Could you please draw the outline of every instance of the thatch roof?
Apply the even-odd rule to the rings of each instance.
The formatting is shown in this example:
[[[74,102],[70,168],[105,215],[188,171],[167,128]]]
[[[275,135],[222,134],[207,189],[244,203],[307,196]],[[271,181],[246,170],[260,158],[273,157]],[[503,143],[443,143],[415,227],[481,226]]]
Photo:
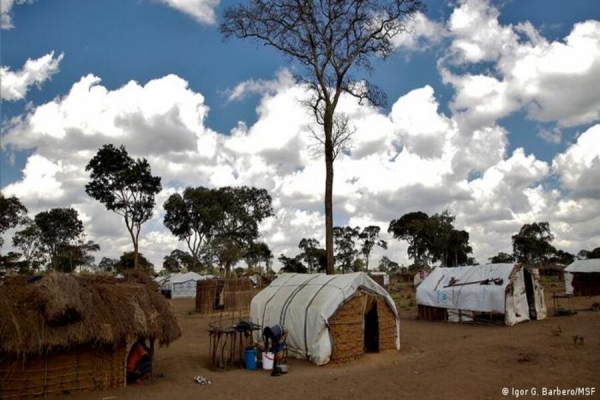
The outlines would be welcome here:
[[[181,330],[168,302],[158,292],[158,286],[145,274],[129,274],[122,280],[105,276],[83,276],[52,273],[33,283],[15,282],[0,285],[0,353],[23,355],[41,354],[47,351],[72,348],[81,345],[106,346],[116,347],[131,338],[140,337],[158,340],[159,345],[167,345],[181,335]]]

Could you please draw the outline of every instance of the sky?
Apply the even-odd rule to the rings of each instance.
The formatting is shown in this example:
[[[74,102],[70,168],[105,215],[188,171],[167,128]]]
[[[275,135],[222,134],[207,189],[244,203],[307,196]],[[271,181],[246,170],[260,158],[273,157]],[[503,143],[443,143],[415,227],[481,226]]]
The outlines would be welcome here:
[[[163,225],[163,204],[169,196],[188,187],[254,186],[267,189],[273,198],[274,216],[261,224],[261,235],[276,256],[298,254],[300,239],[314,237],[324,246],[324,159],[315,154],[314,121],[301,103],[309,94],[293,77],[304,70],[275,50],[248,40],[223,39],[218,28],[224,9],[233,2],[216,0],[0,0],[0,68],[1,120],[0,188],[5,196],[18,196],[31,216],[54,207],[72,207],[78,211],[88,238],[102,246],[95,259],[116,258],[133,248],[123,220],[84,193],[89,176],[84,167],[103,144],[124,145],[131,156],[149,160],[153,174],[162,177],[163,190],[158,194],[152,219],[143,225],[139,250],[158,267],[174,248],[186,249]],[[390,222],[409,212],[422,211],[432,215],[447,210],[456,216],[455,227],[469,232],[474,257],[481,264],[500,252],[512,253],[511,237],[525,224],[547,221],[555,237],[553,246],[572,253],[600,247],[600,4],[595,0],[527,0],[462,0],[454,1],[428,0],[426,12],[407,21],[407,31],[394,39],[395,51],[387,60],[374,59],[372,72],[355,74],[379,86],[387,95],[387,105],[379,109],[343,96],[338,111],[347,115],[354,130],[350,150],[335,160],[334,223],[341,226],[379,226],[389,249],[373,251],[371,266],[384,256],[408,266],[407,243],[396,240],[386,233]],[[2,252],[11,251],[8,231]]]

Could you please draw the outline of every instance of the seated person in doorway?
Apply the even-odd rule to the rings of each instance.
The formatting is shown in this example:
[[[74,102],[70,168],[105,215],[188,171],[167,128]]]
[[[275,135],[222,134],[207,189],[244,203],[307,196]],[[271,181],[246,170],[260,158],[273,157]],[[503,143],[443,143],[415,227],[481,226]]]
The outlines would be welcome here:
[[[283,357],[283,350],[285,346],[285,342],[287,338],[288,332],[286,328],[282,324],[278,324],[271,327],[265,327],[263,331],[263,340],[265,347],[265,351],[268,351],[274,354],[274,359],[272,372],[271,376],[279,376],[280,374],[277,368],[277,360]]]
[[[143,339],[139,338],[133,345],[129,353],[127,361],[127,384],[138,383],[142,383],[143,379],[151,372],[152,366],[150,352]]]

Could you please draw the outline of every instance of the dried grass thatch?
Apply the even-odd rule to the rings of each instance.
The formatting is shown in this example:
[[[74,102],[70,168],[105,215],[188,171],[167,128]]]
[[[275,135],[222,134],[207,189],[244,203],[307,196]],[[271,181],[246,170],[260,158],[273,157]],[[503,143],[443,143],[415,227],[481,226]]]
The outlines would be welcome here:
[[[168,302],[158,292],[158,288],[151,278],[141,273],[128,274],[121,280],[106,276],[82,276],[53,273],[34,283],[13,284],[0,286],[0,354],[25,355],[38,355],[60,349],[68,349],[86,345],[117,348],[134,336],[157,340],[160,345],[167,345],[181,335],[181,330]]]

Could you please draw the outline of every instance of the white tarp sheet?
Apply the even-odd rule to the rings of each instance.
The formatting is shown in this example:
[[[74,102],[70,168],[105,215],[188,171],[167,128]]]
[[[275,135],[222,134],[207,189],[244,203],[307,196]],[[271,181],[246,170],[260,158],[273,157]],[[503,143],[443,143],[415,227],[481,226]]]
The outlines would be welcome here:
[[[449,268],[436,267],[417,288],[417,304],[458,311],[489,312],[504,314],[506,324],[510,325],[530,319],[524,281],[523,270],[514,264],[488,264],[484,265]],[[513,289],[507,293],[507,286],[512,283]]]
[[[600,259],[587,259],[585,260],[577,260],[575,261],[565,268],[565,290],[566,294],[573,294],[574,288],[572,284],[573,278],[573,273],[600,273]]]
[[[364,273],[360,272],[351,274],[335,275],[313,274],[283,274],[255,296],[251,303],[251,320],[263,327],[283,324],[289,331],[287,342],[290,355],[300,358],[308,359],[318,365],[326,364],[330,359],[332,347],[328,326],[328,321],[343,304],[354,296],[360,290],[383,297],[396,316],[396,349],[400,348],[400,335],[398,314],[393,299],[384,289]],[[262,341],[262,332],[255,332],[255,340]]]
[[[197,281],[206,279],[205,276],[192,272],[188,272],[186,273],[176,273],[169,275],[163,281],[158,281],[160,285],[160,289],[163,290],[171,291],[171,298],[194,298],[196,295],[196,289]]]

